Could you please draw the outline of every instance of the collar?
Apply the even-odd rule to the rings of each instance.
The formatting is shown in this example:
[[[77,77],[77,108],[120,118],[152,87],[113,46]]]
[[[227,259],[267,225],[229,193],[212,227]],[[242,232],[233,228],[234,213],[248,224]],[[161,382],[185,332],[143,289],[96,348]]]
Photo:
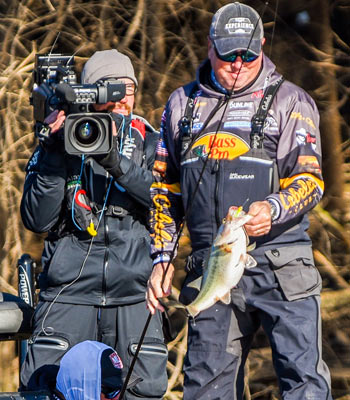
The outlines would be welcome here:
[[[211,69],[211,71],[210,75],[211,81],[215,88],[216,89],[219,91],[224,94],[228,94],[229,92],[228,90],[221,85],[218,81],[216,77],[213,69]]]

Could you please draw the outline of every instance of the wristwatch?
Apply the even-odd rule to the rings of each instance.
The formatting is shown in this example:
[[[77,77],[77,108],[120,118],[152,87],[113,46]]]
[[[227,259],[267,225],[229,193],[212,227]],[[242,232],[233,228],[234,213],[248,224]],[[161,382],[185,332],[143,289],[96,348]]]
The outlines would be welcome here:
[[[269,203],[270,207],[271,220],[272,222],[278,219],[280,212],[280,210],[275,201],[273,201],[269,199],[267,199],[268,203]]]

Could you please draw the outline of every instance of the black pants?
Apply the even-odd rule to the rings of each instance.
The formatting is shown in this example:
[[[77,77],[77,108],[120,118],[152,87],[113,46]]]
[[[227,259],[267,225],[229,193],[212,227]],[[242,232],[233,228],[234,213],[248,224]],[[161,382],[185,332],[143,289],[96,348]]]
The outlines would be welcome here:
[[[60,303],[40,302],[37,307],[34,318],[34,331],[29,343],[28,353],[21,372],[21,385],[29,390],[47,389],[58,370],[60,360],[67,350],[76,344],[85,340],[95,340],[100,341],[116,349],[124,364],[124,377],[127,373],[141,334],[145,325],[148,313],[144,302],[116,307],[98,307]],[[166,363],[167,359],[167,350],[163,337],[161,315],[157,314],[152,317],[134,368],[134,373],[144,380],[125,393],[125,400],[137,399],[161,399],[166,391],[167,383]]]

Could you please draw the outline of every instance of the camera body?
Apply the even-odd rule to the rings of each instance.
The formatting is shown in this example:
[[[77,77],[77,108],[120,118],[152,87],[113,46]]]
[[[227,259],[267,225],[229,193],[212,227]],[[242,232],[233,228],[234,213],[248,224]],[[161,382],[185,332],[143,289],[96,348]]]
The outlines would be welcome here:
[[[42,137],[42,128],[46,116],[56,109],[64,110],[66,115],[64,126],[64,148],[67,153],[76,155],[87,154],[104,154],[110,151],[113,143],[112,126],[113,119],[109,113],[97,112],[90,108],[94,104],[103,104],[110,101],[117,102],[125,96],[125,84],[119,83],[116,79],[99,81],[94,84],[78,84],[74,68],[74,57],[60,54],[47,54],[43,55],[37,54],[33,74],[34,84],[31,99],[33,107],[33,115],[36,122],[35,131],[37,136]]]

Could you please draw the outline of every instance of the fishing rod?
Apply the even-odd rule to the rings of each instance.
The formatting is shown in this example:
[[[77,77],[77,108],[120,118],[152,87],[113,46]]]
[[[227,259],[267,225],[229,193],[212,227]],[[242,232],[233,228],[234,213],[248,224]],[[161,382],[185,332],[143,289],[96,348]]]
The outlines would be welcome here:
[[[225,105],[223,112],[219,121],[211,144],[207,156],[204,161],[203,165],[189,204],[185,211],[184,215],[181,222],[179,226],[179,230],[174,233],[173,237],[177,235],[176,241],[175,241],[172,252],[170,254],[170,259],[163,275],[162,286],[168,270],[170,263],[173,261],[178,244],[185,225],[185,223],[192,208],[193,207],[194,199],[198,191],[200,183],[207,165],[216,138],[220,128],[230,100],[233,93],[234,93],[234,89],[241,70],[243,66],[243,62],[242,62],[236,77],[228,94],[224,97]],[[259,18],[255,25],[247,46],[246,51],[249,51],[252,40],[254,36],[256,30],[265,13],[268,3],[266,1],[261,16],[259,13]],[[211,116],[211,120],[213,118],[215,114]]]
[[[192,196],[179,225],[178,231],[174,233],[173,237],[177,235],[173,248],[170,254],[170,258],[164,271],[161,284],[162,288],[170,266],[175,256],[175,253],[179,243],[179,240],[183,231],[186,221],[194,203],[194,199],[198,191],[200,183],[206,168],[216,138],[220,128],[230,100],[232,95],[241,70],[243,66],[243,61],[236,76],[236,77],[228,94],[224,95],[224,101],[213,114],[210,119],[211,120],[221,107],[225,104],[221,117],[219,121],[214,135],[214,139],[211,144],[206,158],[205,159],[198,179]],[[147,330],[153,314],[149,312],[145,325],[141,334],[140,339],[125,379],[120,393],[119,400],[122,400],[124,395],[133,370],[145,336]],[[247,46],[246,51],[249,51],[250,46],[255,32],[266,10],[269,3],[268,1],[264,3],[264,8],[255,25]],[[275,12],[277,14],[277,6]]]

